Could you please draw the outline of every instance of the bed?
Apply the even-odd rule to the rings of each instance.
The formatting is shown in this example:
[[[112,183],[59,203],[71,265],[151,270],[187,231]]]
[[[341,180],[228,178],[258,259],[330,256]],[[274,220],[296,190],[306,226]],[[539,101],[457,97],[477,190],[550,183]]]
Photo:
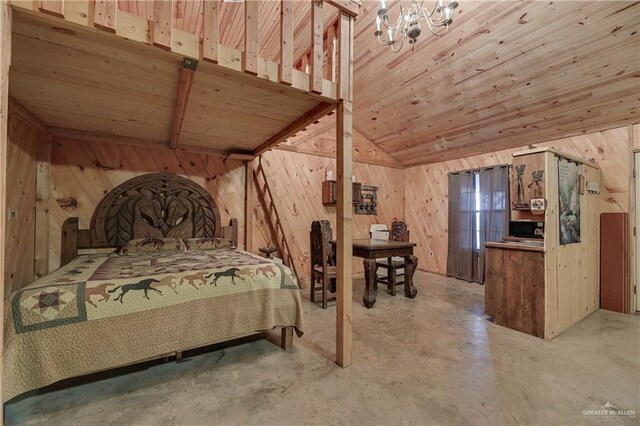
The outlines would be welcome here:
[[[282,330],[282,348],[291,348],[294,329],[299,337],[304,332],[300,293],[295,276],[287,267],[237,248],[237,222],[232,219],[229,226],[221,226],[219,212],[214,201],[205,190],[190,180],[169,174],[158,173],[139,176],[124,183],[107,194],[95,210],[89,230],[78,229],[78,218],[68,218],[62,230],[62,267],[12,294],[5,302],[5,323],[3,397],[5,401],[23,393],[61,380],[164,356],[190,349],[278,328]],[[124,247],[107,253],[78,254],[81,250],[118,248]]]

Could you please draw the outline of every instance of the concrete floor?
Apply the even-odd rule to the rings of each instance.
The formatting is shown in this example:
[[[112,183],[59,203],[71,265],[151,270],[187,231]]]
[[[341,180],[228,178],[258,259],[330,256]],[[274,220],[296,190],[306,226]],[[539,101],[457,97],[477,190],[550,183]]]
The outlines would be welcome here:
[[[154,364],[130,373],[99,380],[17,400],[5,407],[8,424],[188,424],[543,424],[594,424],[604,420],[634,424],[640,423],[640,317],[599,311],[549,343],[493,324],[483,316],[483,287],[425,273],[416,273],[417,298],[413,300],[380,292],[374,309],[366,310],[361,303],[363,279],[356,279],[354,289],[354,364],[344,371],[333,362],[335,305],[325,311],[305,301],[306,335],[296,340],[293,352],[286,353],[265,339],[197,355],[178,363]],[[608,402],[620,409],[635,410],[635,417],[583,415],[584,410],[599,410]]]

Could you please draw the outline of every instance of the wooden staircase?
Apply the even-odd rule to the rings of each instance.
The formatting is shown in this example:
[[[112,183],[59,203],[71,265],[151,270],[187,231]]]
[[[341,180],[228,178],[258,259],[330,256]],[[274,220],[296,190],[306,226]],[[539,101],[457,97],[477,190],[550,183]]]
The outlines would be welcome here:
[[[258,167],[252,167],[252,173],[259,200],[263,208],[266,220],[272,237],[272,241],[275,245],[281,258],[283,259],[283,263],[291,269],[296,277],[301,288],[306,288],[298,273],[280,218],[279,214],[275,205],[273,195],[269,186],[265,172],[262,163],[262,156],[258,156]]]

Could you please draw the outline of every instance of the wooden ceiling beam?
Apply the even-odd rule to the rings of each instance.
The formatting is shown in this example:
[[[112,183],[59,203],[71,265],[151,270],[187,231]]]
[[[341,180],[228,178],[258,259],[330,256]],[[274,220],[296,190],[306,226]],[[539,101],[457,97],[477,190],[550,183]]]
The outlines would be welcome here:
[[[362,5],[361,1],[357,0],[323,0],[327,3],[337,8],[341,11],[346,13],[354,17],[354,18],[358,16],[360,9]]]
[[[178,142],[191,90],[198,62],[191,59],[185,58],[179,72],[180,73],[177,91],[176,102],[169,145],[170,149],[176,149]]]
[[[262,154],[306,127],[336,108],[336,104],[325,102],[321,102],[312,109],[303,115],[259,146],[253,153],[256,157]]]

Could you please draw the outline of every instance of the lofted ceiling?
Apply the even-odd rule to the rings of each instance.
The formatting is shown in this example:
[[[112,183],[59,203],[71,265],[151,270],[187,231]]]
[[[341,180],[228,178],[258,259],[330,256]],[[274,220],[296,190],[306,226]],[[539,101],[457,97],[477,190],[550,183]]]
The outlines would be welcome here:
[[[462,1],[451,31],[441,39],[424,33],[413,51],[405,48],[400,54],[394,54],[377,44],[373,36],[373,18],[377,5],[367,2],[358,20],[355,55],[354,125],[363,134],[406,166],[445,160],[539,142],[640,121],[640,3],[625,1]]]
[[[413,52],[406,46],[398,55],[379,45],[373,36],[375,15],[379,2],[364,1],[356,26],[354,73],[354,132],[358,146],[374,146],[368,149],[387,162],[409,166],[458,158],[640,122],[640,3],[627,1],[482,1],[460,0],[452,29],[446,36],[438,38],[424,31]],[[280,1],[264,1],[260,7],[260,56],[278,62]],[[317,149],[327,153],[336,131],[323,120],[288,141],[284,148],[303,152]],[[244,4],[223,2],[221,6],[221,43],[242,50]],[[294,12],[294,57],[300,57],[310,44],[310,1],[295,1]],[[202,31],[201,1],[176,1],[173,26],[185,32],[198,33]],[[144,0],[119,0],[119,9],[135,15],[152,17],[153,12]],[[335,9],[325,4],[325,25],[336,15]],[[194,129],[194,140],[214,129]],[[393,17],[397,12],[397,1],[388,2]],[[198,122],[202,109],[193,112],[194,126]],[[163,110],[169,107],[161,102],[153,108]]]

